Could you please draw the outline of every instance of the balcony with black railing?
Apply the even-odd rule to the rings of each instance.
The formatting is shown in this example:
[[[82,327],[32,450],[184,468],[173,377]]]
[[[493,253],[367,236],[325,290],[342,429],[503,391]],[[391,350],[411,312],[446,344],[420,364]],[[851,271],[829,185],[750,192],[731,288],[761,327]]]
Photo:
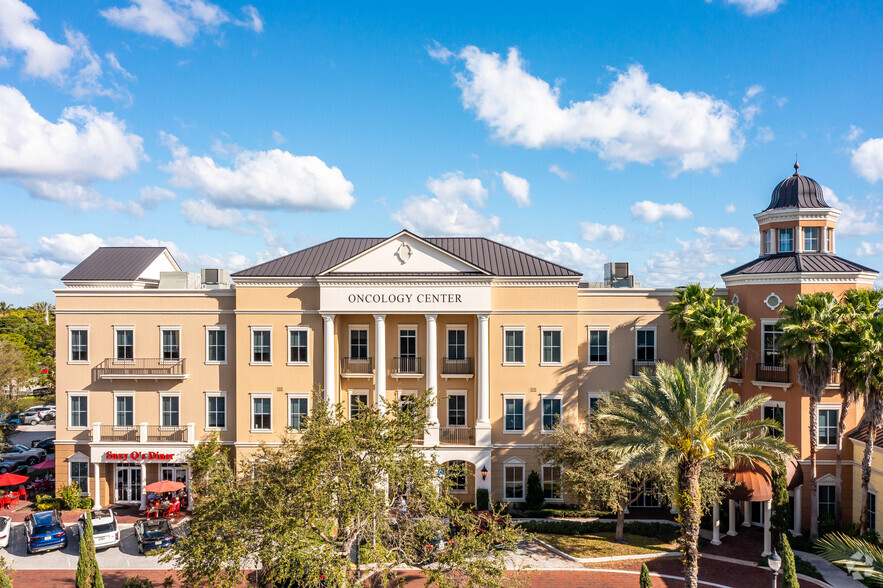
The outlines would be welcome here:
[[[653,375],[655,372],[658,360],[645,360],[633,359],[633,365],[632,376],[637,377],[643,372]]]
[[[94,379],[129,379],[133,380],[140,379],[187,379],[185,359],[140,358],[126,359],[107,358],[93,368]]]
[[[343,357],[341,360],[341,374],[345,376],[369,376],[373,374],[374,368],[374,362],[372,357]]]
[[[394,376],[419,377],[424,374],[423,367],[422,357],[416,356],[398,356],[393,358],[393,367],[392,372]]]
[[[441,373],[444,376],[470,376],[474,375],[473,358],[457,358],[443,357]]]
[[[756,381],[760,382],[786,384],[790,384],[790,373],[787,365],[778,366],[772,365],[766,365],[762,363],[756,363]]]

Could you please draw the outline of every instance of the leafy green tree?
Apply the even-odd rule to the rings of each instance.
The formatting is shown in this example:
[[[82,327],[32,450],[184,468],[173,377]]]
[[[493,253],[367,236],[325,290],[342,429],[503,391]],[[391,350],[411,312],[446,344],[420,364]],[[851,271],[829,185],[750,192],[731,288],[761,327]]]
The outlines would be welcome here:
[[[525,499],[525,505],[528,510],[538,510],[542,508],[544,501],[544,496],[543,489],[539,474],[535,471],[532,470],[527,479]]]
[[[773,470],[772,475],[773,509],[771,519],[771,531],[773,535],[773,541],[777,546],[786,537],[791,525],[787,484],[787,471],[784,465],[780,463]]]
[[[207,449],[200,444],[193,453],[195,509],[189,522],[190,534],[161,557],[173,562],[187,585],[229,587],[243,581],[243,569],[259,569],[269,582],[295,581],[305,586],[318,586],[320,572],[330,586],[362,586],[357,577],[363,565],[370,562],[375,581],[385,583],[393,580],[397,565],[424,571],[429,583],[441,586],[505,586],[506,555],[495,544],[512,547],[523,535],[495,512],[483,521],[461,507],[449,490],[461,471],[446,471],[440,478],[438,462],[422,447],[413,445],[413,440],[425,430],[429,395],[418,395],[409,406],[388,403],[385,413],[374,407],[365,407],[356,419],[348,419],[344,405],[327,406],[317,394],[311,414],[304,420],[300,433],[282,435],[277,446],[262,445],[253,456],[243,461],[235,473],[218,445]],[[438,549],[437,539],[448,542],[444,549]],[[358,552],[357,564],[349,563]]]
[[[817,407],[834,371],[835,361],[834,348],[837,340],[845,330],[842,307],[831,292],[797,294],[794,305],[785,305],[780,312],[782,319],[778,322],[782,332],[777,344],[785,358],[795,361],[797,368],[797,379],[805,395],[809,397],[810,427],[810,459],[811,495],[810,540],[818,539],[818,482],[817,469],[818,421]]]
[[[740,403],[737,395],[725,387],[727,372],[724,366],[699,362],[694,365],[680,360],[676,365],[660,364],[654,375],[645,374],[628,382],[623,390],[610,393],[609,400],[599,411],[598,418],[618,425],[618,432],[600,440],[619,459],[618,468],[625,470],[656,466],[662,471],[675,471],[675,482],[670,489],[681,529],[685,587],[696,588],[698,580],[698,538],[703,507],[701,479],[703,467],[736,466],[737,462],[754,461],[773,467],[785,458],[795,455],[795,448],[780,438],[769,435],[768,431],[779,429],[779,424],[771,420],[747,420],[769,399],[769,395],[757,395]]]
[[[646,563],[642,563],[640,575],[640,588],[652,588],[652,581],[650,575],[649,570],[646,565]]]
[[[855,578],[860,578],[864,584],[871,586],[883,586],[883,549],[867,540],[853,537],[838,532],[825,535],[815,545],[817,551],[822,557],[840,567],[849,569],[851,575]]]
[[[797,577],[795,556],[788,540],[787,535],[782,535],[782,557],[783,588],[800,588]]]
[[[84,530],[80,538],[79,549],[79,556],[75,579],[76,588],[104,588],[103,581],[96,557],[94,541],[94,532],[91,517],[91,513],[87,512],[85,517]]]
[[[4,557],[0,556],[0,588],[13,588],[12,577],[14,571]]]

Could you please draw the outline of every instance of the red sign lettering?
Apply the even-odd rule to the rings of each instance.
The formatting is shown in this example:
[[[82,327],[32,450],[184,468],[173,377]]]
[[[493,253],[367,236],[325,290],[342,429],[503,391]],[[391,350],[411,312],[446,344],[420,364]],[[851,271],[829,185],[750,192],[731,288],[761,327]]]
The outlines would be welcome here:
[[[107,450],[104,457],[108,461],[131,461],[136,462],[148,460],[158,460],[169,461],[175,458],[175,453],[162,453],[155,451],[142,452],[140,451],[132,451],[128,453],[115,453]]]

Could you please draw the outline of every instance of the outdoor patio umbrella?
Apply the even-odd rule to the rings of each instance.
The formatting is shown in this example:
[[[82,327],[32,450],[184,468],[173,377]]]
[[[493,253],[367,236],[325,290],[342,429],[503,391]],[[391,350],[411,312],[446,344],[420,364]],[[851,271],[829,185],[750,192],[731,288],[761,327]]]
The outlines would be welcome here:
[[[145,490],[149,492],[159,493],[174,492],[180,490],[186,486],[183,483],[169,480],[162,480],[145,486]]]
[[[55,460],[47,460],[30,467],[34,469],[49,469],[55,467]]]
[[[0,487],[10,486],[14,486],[22,484],[29,480],[28,476],[24,476],[12,473],[7,473],[0,475]]]

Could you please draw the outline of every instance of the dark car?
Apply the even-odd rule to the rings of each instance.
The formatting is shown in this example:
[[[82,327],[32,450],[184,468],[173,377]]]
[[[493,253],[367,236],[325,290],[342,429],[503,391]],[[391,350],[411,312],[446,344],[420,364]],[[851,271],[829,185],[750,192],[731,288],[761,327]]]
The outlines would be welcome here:
[[[28,554],[62,548],[67,547],[67,538],[60,513],[56,510],[32,513],[25,519],[24,526]]]
[[[30,443],[32,448],[36,448],[43,449],[48,454],[54,454],[54,447],[55,437],[51,437],[40,440],[34,440]]]
[[[168,547],[172,545],[176,539],[169,521],[165,519],[141,519],[136,522],[134,526],[140,554],[153,550]]]
[[[25,466],[21,463],[12,461],[0,460],[0,474],[4,474],[9,472],[13,472]]]

